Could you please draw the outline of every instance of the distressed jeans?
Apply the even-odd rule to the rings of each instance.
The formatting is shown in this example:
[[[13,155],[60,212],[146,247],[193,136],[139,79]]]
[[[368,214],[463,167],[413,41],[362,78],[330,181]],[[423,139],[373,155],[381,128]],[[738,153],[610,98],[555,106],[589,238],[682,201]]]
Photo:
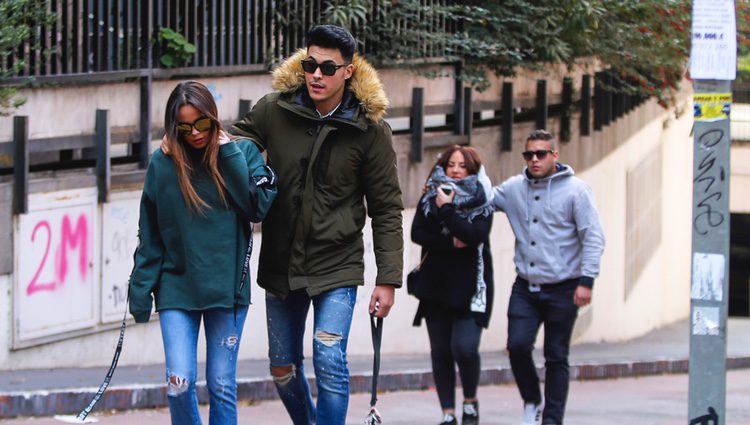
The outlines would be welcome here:
[[[357,291],[357,286],[333,289],[312,297],[303,290],[293,291],[284,299],[267,292],[266,301],[270,364],[275,385],[282,401],[294,425],[345,425],[349,396],[349,371],[347,365],[346,349]],[[314,314],[313,362],[318,393],[316,406],[313,401],[310,389],[304,373],[303,358],[303,343],[307,313],[312,302]],[[289,368],[288,374],[279,377],[273,374],[273,367]]]
[[[533,346],[541,323],[545,326],[544,341],[545,375],[544,407],[541,424],[562,424],[569,387],[569,366],[568,359],[571,336],[578,311],[573,299],[578,284],[577,280],[539,286],[538,291],[530,291],[528,283],[519,279],[513,285],[508,310],[508,348],[511,366],[519,391],[525,403],[540,403],[542,399],[538,375],[532,356]]]
[[[167,392],[172,425],[188,425],[201,424],[196,391],[197,363],[197,345],[201,319],[204,323],[207,351],[206,362],[206,378],[209,397],[209,425],[237,424],[236,395],[236,370],[237,356],[243,327],[248,311],[248,306],[237,306],[236,319],[234,308],[216,308],[200,311],[190,311],[178,309],[163,310],[159,313],[166,360]]]

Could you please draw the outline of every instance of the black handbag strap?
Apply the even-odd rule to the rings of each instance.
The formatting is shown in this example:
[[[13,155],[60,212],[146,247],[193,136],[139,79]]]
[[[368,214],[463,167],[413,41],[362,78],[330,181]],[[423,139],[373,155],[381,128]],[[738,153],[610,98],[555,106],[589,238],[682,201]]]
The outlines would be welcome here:
[[[428,252],[425,252],[421,259],[420,263],[417,265],[416,270],[420,270],[424,263],[428,255]]]
[[[81,422],[83,422],[101,398],[108,387],[118,363],[123,344],[128,312],[129,296],[129,287],[128,290],[125,308],[125,314],[124,314],[120,329],[120,333],[117,346],[109,369],[103,381],[98,390],[89,403],[75,418]]]

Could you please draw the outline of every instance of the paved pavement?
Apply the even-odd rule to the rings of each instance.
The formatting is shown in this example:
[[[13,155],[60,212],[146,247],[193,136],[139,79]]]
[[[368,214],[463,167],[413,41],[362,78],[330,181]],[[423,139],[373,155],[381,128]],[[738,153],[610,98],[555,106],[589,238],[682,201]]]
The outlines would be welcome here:
[[[572,382],[566,418],[566,423],[578,425],[683,425],[687,423],[687,394],[688,376],[683,374]],[[433,425],[438,423],[440,414],[436,395],[433,389],[419,391],[402,391],[381,394],[378,405],[386,425]],[[479,392],[481,425],[518,425],[520,421],[519,396],[514,386],[510,385],[481,386]],[[727,402],[725,423],[731,425],[750,425],[750,369],[728,371],[727,379]],[[290,423],[280,401],[264,401],[239,407],[239,425],[278,425]],[[169,423],[168,409],[155,409],[103,414],[98,412],[94,418],[102,425],[152,425]],[[357,394],[351,398],[347,424],[362,424],[369,405],[369,395]],[[63,423],[48,417],[0,421],[4,425],[58,425]],[[207,408],[202,406],[203,420],[207,424]]]
[[[639,377],[658,374],[687,372],[689,334],[687,322],[680,322],[652,332],[643,337],[620,343],[595,343],[575,345],[571,350],[571,379],[583,380],[628,377]],[[0,371],[0,419],[21,416],[39,416],[73,413],[88,403],[103,377],[103,368]],[[118,368],[111,385],[97,407],[97,411],[158,408],[166,405],[163,365]],[[425,390],[433,387],[428,355],[410,356],[387,356],[382,359],[380,389],[387,392]],[[268,373],[266,360],[243,361],[238,368],[238,395],[245,404],[277,398]],[[733,368],[750,368],[750,319],[733,319],[728,322],[728,367]],[[504,352],[482,352],[483,364],[481,384],[486,386],[512,383],[508,359]],[[350,358],[352,393],[359,394],[369,391],[371,380],[371,356]],[[199,385],[199,398],[203,403],[207,399],[205,386]],[[750,400],[750,392],[745,391],[746,400]],[[538,355],[537,364],[542,365],[542,359]],[[367,409],[353,407],[353,411]],[[515,398],[502,396],[502,400]]]

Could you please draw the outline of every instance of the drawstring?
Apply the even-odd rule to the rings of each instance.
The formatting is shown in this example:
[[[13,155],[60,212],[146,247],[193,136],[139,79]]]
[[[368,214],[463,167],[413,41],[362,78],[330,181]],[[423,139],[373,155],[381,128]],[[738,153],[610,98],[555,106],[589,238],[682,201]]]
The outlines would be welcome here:
[[[551,187],[552,179],[550,178],[547,183],[547,193],[548,205],[548,209],[551,209]]]

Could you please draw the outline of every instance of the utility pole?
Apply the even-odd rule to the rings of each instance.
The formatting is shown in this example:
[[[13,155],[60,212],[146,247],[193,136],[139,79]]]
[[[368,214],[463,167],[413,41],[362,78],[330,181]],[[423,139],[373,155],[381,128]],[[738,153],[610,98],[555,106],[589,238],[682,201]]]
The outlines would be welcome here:
[[[694,0],[690,74],[694,81],[694,153],[692,219],[692,262],[690,328],[689,387],[689,404],[688,411],[689,425],[725,425],[726,380],[726,361],[730,223],[729,198],[731,137],[729,117],[732,103],[731,81],[736,77],[736,36],[735,5],[733,0]]]

